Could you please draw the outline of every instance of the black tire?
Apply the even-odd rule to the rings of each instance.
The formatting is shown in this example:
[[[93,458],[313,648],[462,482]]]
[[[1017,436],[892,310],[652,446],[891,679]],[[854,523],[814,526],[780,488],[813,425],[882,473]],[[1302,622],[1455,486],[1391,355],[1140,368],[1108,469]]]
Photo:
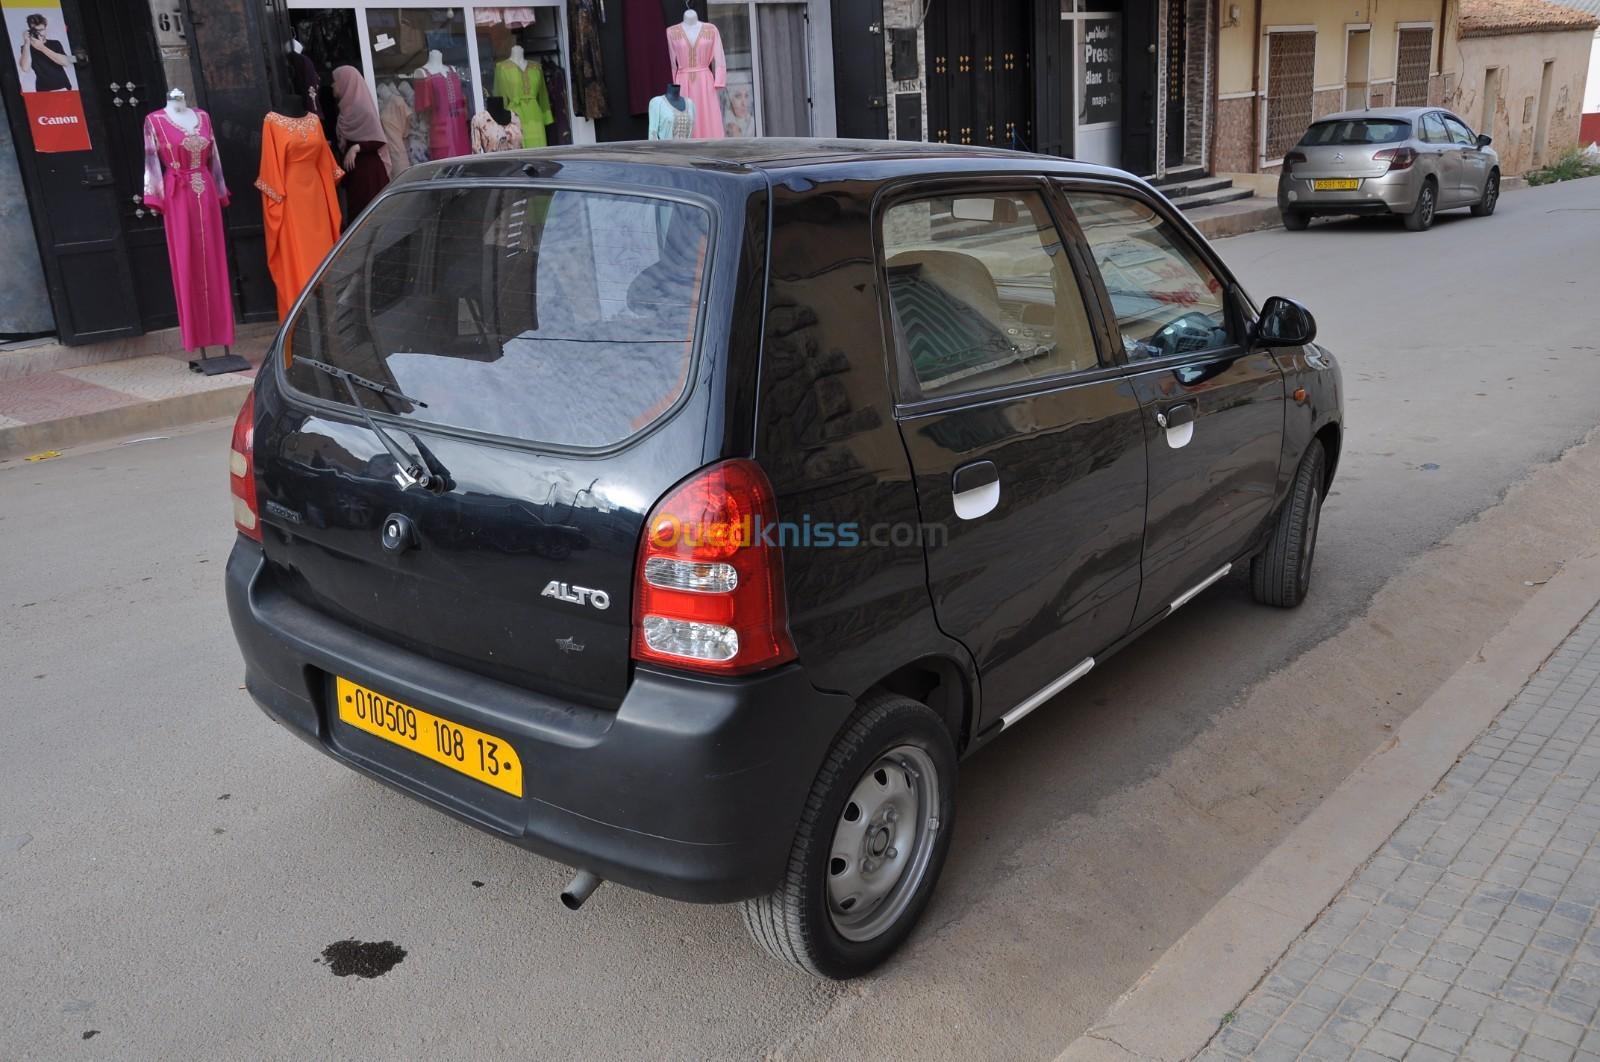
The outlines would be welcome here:
[[[1285,209],[1281,212],[1283,227],[1289,231],[1304,231],[1309,227],[1311,218],[1305,212]]]
[[[1437,185],[1433,178],[1429,177],[1425,180],[1423,188],[1419,193],[1418,200],[1412,211],[1404,216],[1405,227],[1412,232],[1425,231],[1432,227],[1437,211],[1438,200]]]
[[[1486,181],[1485,190],[1483,195],[1479,202],[1471,206],[1472,216],[1481,217],[1491,216],[1495,211],[1500,193],[1500,175],[1497,170],[1491,172]]]
[[[956,755],[952,737],[938,715],[922,704],[900,696],[881,694],[866,698],[828,754],[808,796],[795,837],[783,880],[771,894],[742,902],[744,922],[754,940],[773,957],[813,975],[840,980],[864,974],[883,962],[908,936],[929,900],[948,851],[954,819]],[[919,815],[894,892],[870,908],[864,907],[849,917],[865,917],[882,908],[882,918],[897,910],[891,921],[868,939],[850,939],[841,933],[830,895],[830,871],[843,861],[835,857],[836,832],[845,821],[846,809],[872,778],[883,776],[879,761],[911,747],[933,767],[934,779],[927,782],[934,813]],[[859,850],[865,857],[875,833],[865,828]],[[904,780],[914,788],[926,775],[913,772]],[[915,881],[905,876],[920,863]],[[891,860],[897,849],[887,848]]]
[[[1313,440],[1300,463],[1288,498],[1279,514],[1273,533],[1265,549],[1251,560],[1251,585],[1254,598],[1258,603],[1284,608],[1295,608],[1305,599],[1309,586],[1320,514],[1326,457],[1321,442]]]

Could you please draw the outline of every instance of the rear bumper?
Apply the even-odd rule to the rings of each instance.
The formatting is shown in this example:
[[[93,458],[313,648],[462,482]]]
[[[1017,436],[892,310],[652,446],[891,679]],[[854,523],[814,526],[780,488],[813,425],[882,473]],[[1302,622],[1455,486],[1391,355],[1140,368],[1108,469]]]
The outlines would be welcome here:
[[[805,798],[831,741],[854,708],[850,697],[815,690],[797,664],[740,680],[707,680],[637,668],[623,703],[613,712],[571,705],[450,667],[352,630],[274,589],[260,546],[240,537],[229,560],[225,579],[230,619],[246,664],[246,687],[265,713],[324,753],[405,793],[534,852],[647,892],[694,902],[725,902],[767,893],[781,877]],[[517,750],[526,776],[522,799],[500,792],[337,720],[330,689],[333,675],[342,675],[411,705],[504,738]]]
[[[1331,214],[1407,214],[1414,208],[1420,186],[1419,166],[1407,170],[1374,178],[1362,178],[1360,187],[1354,190],[1320,191],[1314,189],[1310,180],[1292,176],[1280,176],[1278,190],[1279,208],[1312,215]]]

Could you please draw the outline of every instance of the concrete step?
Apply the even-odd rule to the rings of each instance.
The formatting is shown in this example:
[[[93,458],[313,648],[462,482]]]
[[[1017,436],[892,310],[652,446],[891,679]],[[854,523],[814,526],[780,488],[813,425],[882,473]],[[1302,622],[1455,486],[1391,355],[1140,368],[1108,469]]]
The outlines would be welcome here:
[[[1183,184],[1187,182],[1208,177],[1208,173],[1202,165],[1187,165],[1169,169],[1163,176],[1152,179],[1151,183],[1155,186],[1164,190],[1169,186]]]
[[[187,359],[190,355],[183,351],[179,329],[171,327],[137,336],[84,345],[67,346],[51,338],[37,339],[0,344],[0,383],[35,374],[62,371],[157,355],[165,355]],[[234,352],[250,357],[270,343],[278,328],[277,322],[242,323],[236,326]],[[220,348],[211,348],[209,354],[221,354]]]
[[[1175,201],[1180,198],[1223,191],[1233,187],[1234,183],[1229,177],[1203,176],[1174,184],[1159,186],[1163,194]]]
[[[1199,193],[1174,197],[1169,197],[1174,205],[1187,212],[1203,207],[1213,206],[1252,198],[1255,194],[1252,190],[1233,187],[1230,181],[1224,188]]]

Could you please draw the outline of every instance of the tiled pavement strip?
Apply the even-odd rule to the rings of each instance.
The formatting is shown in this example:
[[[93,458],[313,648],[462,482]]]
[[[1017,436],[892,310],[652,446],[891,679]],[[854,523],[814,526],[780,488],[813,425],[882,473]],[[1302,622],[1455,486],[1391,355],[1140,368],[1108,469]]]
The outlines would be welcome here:
[[[1552,1062],[1581,1058],[1600,1060],[1600,845],[1600,613],[1598,607],[1574,630],[1516,697],[1231,1015],[1199,1057],[1208,1062],[1223,1059],[1534,1059]]]

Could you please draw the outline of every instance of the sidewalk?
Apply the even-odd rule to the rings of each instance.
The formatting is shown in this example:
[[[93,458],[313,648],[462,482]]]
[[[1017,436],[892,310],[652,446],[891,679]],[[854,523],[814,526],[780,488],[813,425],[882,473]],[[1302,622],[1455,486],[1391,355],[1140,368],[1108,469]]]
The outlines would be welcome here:
[[[1600,846],[1600,614],[1598,608],[1574,631],[1491,725],[1222,1026],[1200,1059],[1446,1059],[1534,1058],[1551,1062],[1600,1057]]]
[[[189,355],[178,351],[94,362],[95,347],[83,348],[57,348],[38,355],[25,348],[0,355],[4,359],[29,362],[16,371],[0,371],[0,460],[146,431],[154,431],[235,413],[254,381],[255,369],[210,377],[188,370]],[[232,349],[258,367],[271,337],[271,333],[254,327]]]

